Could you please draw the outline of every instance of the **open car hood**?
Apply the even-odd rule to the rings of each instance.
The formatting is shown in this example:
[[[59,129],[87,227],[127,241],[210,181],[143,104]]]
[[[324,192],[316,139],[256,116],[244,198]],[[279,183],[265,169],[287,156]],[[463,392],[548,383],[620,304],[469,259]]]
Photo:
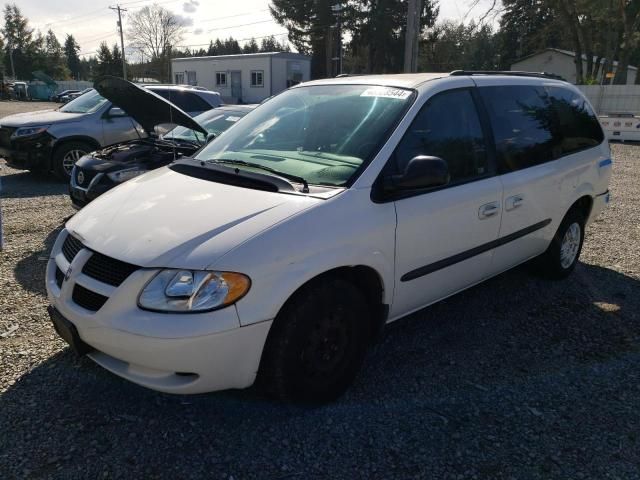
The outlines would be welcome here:
[[[160,96],[147,89],[118,77],[104,76],[95,81],[94,88],[105,98],[122,109],[144,128],[147,133],[152,133],[157,125],[170,123],[179,125],[202,133],[207,136],[207,130],[199,124],[185,112]]]

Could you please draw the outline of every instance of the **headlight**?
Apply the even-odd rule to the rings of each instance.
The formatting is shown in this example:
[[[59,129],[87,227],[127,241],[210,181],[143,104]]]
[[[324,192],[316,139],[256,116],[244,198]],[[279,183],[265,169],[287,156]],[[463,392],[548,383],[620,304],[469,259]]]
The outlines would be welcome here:
[[[165,312],[202,312],[217,309],[233,304],[245,295],[249,290],[251,283],[249,278],[242,274],[230,272],[200,271],[167,269],[160,272],[148,283],[139,296],[138,301],[139,307],[144,309]]]
[[[16,138],[20,137],[31,136],[45,132],[51,125],[42,125],[44,126],[23,127],[19,128],[12,134],[12,138]]]
[[[106,176],[116,183],[121,183],[143,174],[149,170],[141,169],[137,167],[136,168],[132,168],[109,173]]]

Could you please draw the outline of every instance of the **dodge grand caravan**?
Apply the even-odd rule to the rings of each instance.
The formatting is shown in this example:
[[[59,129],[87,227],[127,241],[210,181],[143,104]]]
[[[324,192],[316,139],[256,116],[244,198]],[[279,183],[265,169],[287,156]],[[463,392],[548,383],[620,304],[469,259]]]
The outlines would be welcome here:
[[[589,103],[574,86],[541,75],[482,74],[478,72],[347,77],[310,82],[291,88],[255,109],[195,155],[131,180],[103,195],[68,221],[51,251],[46,278],[50,314],[57,332],[75,349],[117,375],[150,388],[171,393],[193,393],[250,386],[256,381],[280,399],[319,402],[337,398],[355,378],[369,345],[383,325],[532,259],[548,277],[565,278],[574,269],[581,251],[585,228],[609,202],[608,185],[612,169],[610,150]]]

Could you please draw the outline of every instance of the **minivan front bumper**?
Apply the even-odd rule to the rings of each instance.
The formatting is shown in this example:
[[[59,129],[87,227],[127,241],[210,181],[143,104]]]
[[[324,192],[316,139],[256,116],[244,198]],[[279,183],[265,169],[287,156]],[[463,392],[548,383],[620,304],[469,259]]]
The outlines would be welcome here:
[[[55,244],[47,265],[46,284],[49,301],[56,312],[68,322],[81,341],[75,344],[86,344],[89,358],[108,370],[128,380],[152,389],[169,393],[190,394],[250,386],[256,377],[263,348],[271,323],[267,321],[241,327],[235,306],[200,314],[177,314],[148,312],[137,307],[137,295],[158,270],[152,269],[140,269],[132,274],[118,287],[102,284],[84,273],[83,267],[94,252],[82,247],[69,263],[61,247],[68,233],[64,229]],[[77,287],[109,297],[96,311],[89,311],[74,300]]]

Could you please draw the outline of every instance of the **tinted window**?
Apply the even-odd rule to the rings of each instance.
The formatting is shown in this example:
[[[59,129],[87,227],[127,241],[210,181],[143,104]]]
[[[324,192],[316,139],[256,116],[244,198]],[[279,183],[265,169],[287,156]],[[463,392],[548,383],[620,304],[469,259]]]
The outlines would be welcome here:
[[[200,112],[208,110],[212,108],[208,103],[195,94],[186,91],[174,90],[167,90],[161,89],[155,90],[151,89],[157,94],[168,100],[177,106],[182,110],[186,112]]]
[[[423,155],[440,157],[448,163],[452,183],[457,183],[485,175],[488,171],[485,141],[476,109],[471,94],[468,90],[457,90],[439,94],[429,100],[418,114],[400,142],[394,155],[398,172],[403,172],[408,162],[416,156]]]
[[[557,116],[558,127],[561,136],[560,147],[563,154],[567,154],[598,145],[603,141],[604,137],[601,127],[594,113],[584,98],[580,95],[566,88],[558,87],[547,87],[550,97]]]
[[[483,87],[479,89],[489,114],[493,130],[499,163],[502,171],[513,171],[537,165],[558,158],[562,153],[560,145],[562,141],[555,114],[550,97],[545,89],[541,87],[519,85],[515,86]]]

